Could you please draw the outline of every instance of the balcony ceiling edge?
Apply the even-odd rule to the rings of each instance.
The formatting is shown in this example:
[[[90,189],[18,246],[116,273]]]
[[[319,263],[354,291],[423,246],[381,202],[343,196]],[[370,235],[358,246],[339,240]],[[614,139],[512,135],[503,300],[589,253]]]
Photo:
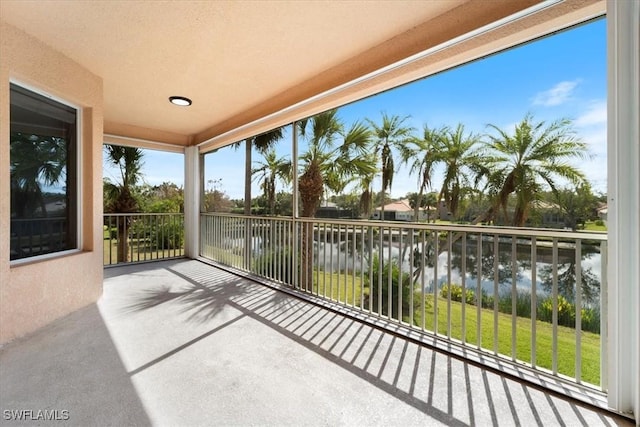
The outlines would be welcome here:
[[[104,124],[104,143],[108,143],[125,146],[129,146],[154,149],[165,151],[183,153],[185,147],[191,145],[192,141],[192,137],[188,135],[184,135],[155,129],[151,129],[132,125],[105,121]]]
[[[524,0],[505,4],[496,1],[494,9],[487,7],[488,3],[471,1],[439,17],[436,22],[430,21],[423,24],[305,82],[280,95],[233,118],[194,135],[191,143],[199,146],[201,152],[207,152],[316,114],[451,68],[603,15],[606,11],[606,0],[576,0],[557,3],[541,10],[441,49],[439,46],[534,6],[541,2]],[[434,52],[414,61],[396,66],[392,66],[407,58],[434,48]],[[379,52],[391,52],[383,56]]]

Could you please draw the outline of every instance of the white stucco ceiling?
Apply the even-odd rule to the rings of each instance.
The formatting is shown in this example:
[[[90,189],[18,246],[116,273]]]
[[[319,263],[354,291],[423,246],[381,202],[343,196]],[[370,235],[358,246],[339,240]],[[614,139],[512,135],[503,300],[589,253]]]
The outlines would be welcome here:
[[[498,8],[517,10],[538,2],[538,0],[452,0],[254,1],[110,1],[25,1],[1,0],[0,18],[52,46],[103,79],[105,128],[131,134],[127,129],[137,127],[184,136],[186,141],[196,142],[199,135],[211,136],[267,114],[366,72],[387,65],[402,55],[416,52],[455,34],[457,26],[466,28],[475,15],[480,22],[498,14]],[[181,95],[193,99],[193,106],[186,108],[175,107],[167,101],[170,95]]]

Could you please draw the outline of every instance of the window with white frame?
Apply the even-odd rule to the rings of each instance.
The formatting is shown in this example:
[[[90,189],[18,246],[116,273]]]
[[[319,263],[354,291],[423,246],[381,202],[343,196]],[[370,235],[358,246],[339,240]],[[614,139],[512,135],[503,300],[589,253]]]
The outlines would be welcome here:
[[[78,113],[77,109],[12,83],[10,87],[10,229],[10,260],[16,260],[60,252],[78,248]]]

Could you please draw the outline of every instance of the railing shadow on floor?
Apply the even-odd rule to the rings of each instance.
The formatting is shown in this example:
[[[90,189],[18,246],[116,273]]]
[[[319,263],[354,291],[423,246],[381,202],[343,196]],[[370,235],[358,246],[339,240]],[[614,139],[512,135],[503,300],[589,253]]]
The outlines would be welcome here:
[[[343,369],[435,419],[450,425],[467,426],[488,423],[495,425],[505,422],[520,426],[525,421],[535,420],[538,426],[550,421],[555,424],[576,423],[589,426],[581,411],[592,411],[588,414],[604,425],[611,425],[611,413],[606,417],[587,405],[557,396],[552,399],[549,393],[537,387],[500,376],[454,357],[440,353],[346,317],[203,264],[197,268],[181,271],[170,266],[165,269],[189,284],[178,290],[163,288],[147,290],[140,293],[137,301],[125,308],[128,312],[146,310],[168,302],[180,305],[182,313],[188,313],[187,321],[201,323],[214,319],[226,306],[237,310],[240,315],[143,365],[130,374],[137,373],[228,326],[241,318],[249,318],[273,330]],[[572,409],[557,410],[558,400]],[[567,413],[572,415],[571,420],[567,419]],[[551,412],[554,419],[547,418]]]

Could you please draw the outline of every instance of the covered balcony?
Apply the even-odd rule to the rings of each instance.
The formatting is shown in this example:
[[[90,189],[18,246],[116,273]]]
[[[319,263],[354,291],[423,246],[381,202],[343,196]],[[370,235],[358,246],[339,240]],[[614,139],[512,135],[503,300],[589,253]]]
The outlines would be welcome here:
[[[264,285],[197,260],[175,260],[110,268],[105,271],[104,294],[98,302],[44,328],[24,342],[9,344],[2,354],[2,402],[5,407],[68,409],[69,421],[75,425],[245,425],[258,423],[268,425],[550,425],[631,425],[630,420],[565,396],[575,391],[570,388],[558,393],[500,372],[497,366],[489,369],[478,360],[469,359],[438,346],[430,336],[406,333],[393,326],[343,315],[348,309],[334,303],[308,301],[287,289]]]
[[[437,2],[276,3],[215,2],[153,8],[141,1],[106,6],[52,2],[49,9],[14,1],[2,2],[2,103],[13,111],[0,116],[2,127],[14,129],[14,93],[35,93],[66,105],[79,122],[64,122],[79,141],[66,166],[70,177],[56,209],[67,216],[49,226],[53,218],[14,218],[18,181],[10,149],[0,150],[0,165],[11,164],[0,190],[1,218],[0,402],[5,421],[19,423],[44,411],[78,425],[344,424],[407,425],[638,425],[640,408],[640,292],[639,87],[640,3],[596,0],[504,1],[454,0]],[[318,218],[305,209],[299,124],[326,111],[607,15],[607,101],[608,233],[475,224],[435,223],[415,221],[385,221],[385,212],[349,219]],[[252,215],[250,190],[245,193],[244,214],[204,209],[207,159],[233,144],[244,145],[247,165],[251,165],[251,141],[279,128],[290,151],[292,175],[289,215]],[[101,166],[103,143],[167,151],[184,155],[184,209],[176,214],[103,213]],[[184,108],[168,104],[177,94],[192,97]],[[173,17],[188,30],[179,31],[167,25]],[[263,73],[248,72],[263,63]],[[327,22],[338,28],[330,37]],[[252,181],[249,166],[243,180]],[[242,180],[240,169],[230,179]]]

